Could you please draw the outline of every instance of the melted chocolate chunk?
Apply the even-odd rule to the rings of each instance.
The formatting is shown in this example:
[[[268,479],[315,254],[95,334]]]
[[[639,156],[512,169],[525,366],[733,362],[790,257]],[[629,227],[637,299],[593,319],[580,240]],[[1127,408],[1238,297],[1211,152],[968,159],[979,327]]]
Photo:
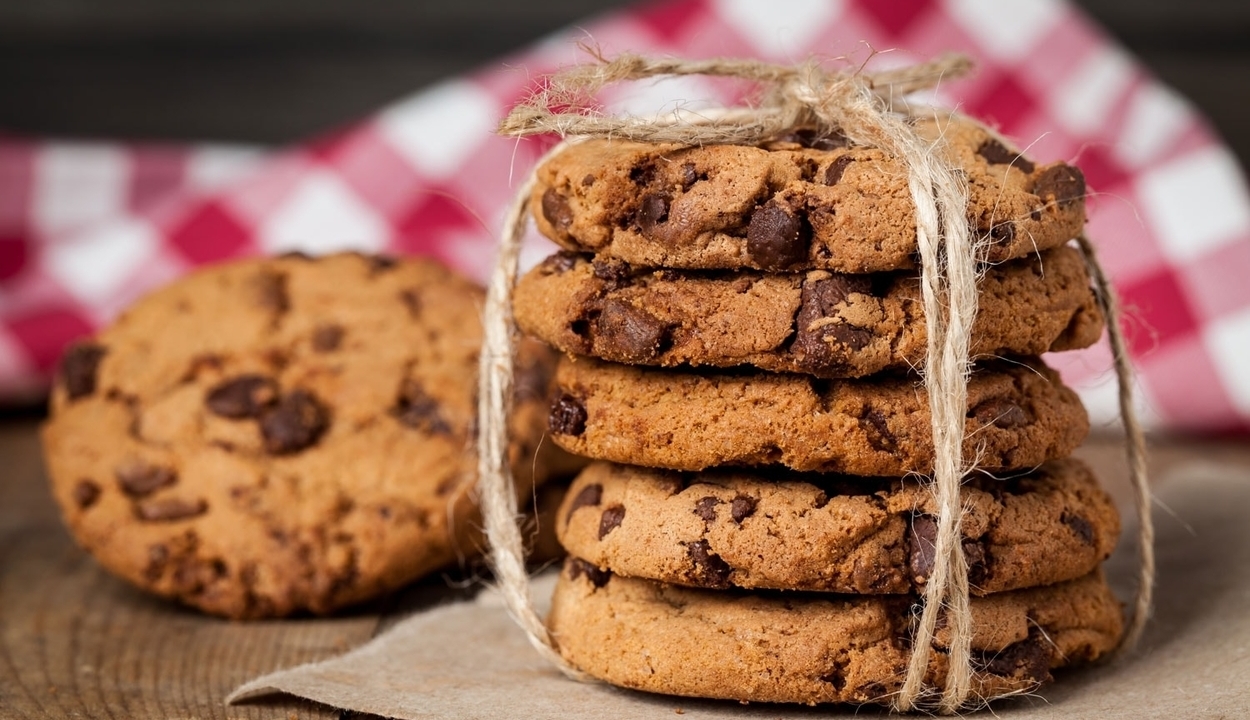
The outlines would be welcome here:
[[[873,407],[867,407],[859,419],[859,426],[866,434],[868,443],[873,449],[884,452],[895,452],[898,447],[897,437],[890,431],[886,416],[879,410]]]
[[[796,318],[796,333],[791,350],[803,368],[819,374],[833,373],[847,367],[848,354],[862,349],[871,343],[874,336],[871,330],[853,326],[843,321],[821,322],[836,315],[838,308],[853,293],[874,294],[874,283],[870,276],[835,274],[830,277],[805,283],[801,293],[801,306]]]
[[[681,182],[683,192],[688,191],[695,183],[704,178],[697,170],[695,166],[692,162],[686,161],[681,167]]]
[[[287,286],[288,278],[286,274],[269,271],[264,271],[256,277],[257,301],[261,307],[272,312],[281,314],[287,312],[290,308],[289,296]]]
[[[732,501],[731,506],[731,517],[735,523],[740,524],[747,518],[754,514],[757,504],[757,500],[753,497],[742,495],[736,495]]]
[[[540,264],[539,269],[540,272],[547,275],[555,275],[562,274],[574,268],[583,255],[571,251],[561,250],[548,257]]]
[[[715,521],[717,517],[716,505],[720,504],[722,501],[713,496],[706,496],[698,500],[695,505],[693,512],[700,517],[706,522],[710,523]]]
[[[584,575],[595,588],[601,588],[609,582],[612,576],[611,571],[600,568],[580,558],[569,558],[567,565],[569,578],[574,580]]]
[[[601,484],[593,483],[582,488],[572,501],[566,515],[565,522],[569,522],[576,511],[583,507],[597,507],[601,502],[603,488]]]
[[[548,188],[543,194],[541,201],[541,210],[544,217],[551,225],[559,231],[567,231],[573,221],[573,214],[567,198],[554,188]]]
[[[811,240],[811,229],[805,218],[798,216],[775,200],[770,200],[752,214],[748,228],[747,251],[753,262],[767,270],[785,270],[807,259]]]
[[[345,331],[342,326],[335,324],[321,324],[314,330],[311,341],[312,347],[314,351],[322,353],[331,352],[336,350],[340,347]]]
[[[605,282],[605,290],[612,290],[624,285],[632,278],[633,272],[629,264],[622,260],[606,256],[596,256],[592,262],[593,276]]]
[[[934,567],[936,551],[937,524],[935,519],[926,515],[917,515],[912,518],[908,534],[909,566],[914,581],[918,584],[924,584],[931,575]]]
[[[600,346],[604,355],[612,359],[628,363],[644,363],[657,357],[666,348],[669,333],[667,325],[644,310],[624,301],[613,298],[605,302],[595,323],[595,343]]]
[[[658,228],[667,222],[671,198],[666,192],[650,192],[642,198],[637,220],[639,229],[645,236],[654,237]]]
[[[68,399],[72,401],[93,394],[96,389],[99,364],[108,351],[103,345],[86,342],[75,344],[68,348],[61,360],[59,371],[60,378]]]
[[[273,454],[289,454],[301,451],[315,444],[330,424],[329,410],[309,391],[295,390],[281,397],[274,406],[265,412],[260,419],[260,427],[266,450]]]
[[[1036,179],[1034,183],[1033,193],[1044,200],[1057,203],[1062,206],[1069,204],[1084,197],[1086,192],[1086,186],[1084,177],[1081,171],[1073,166],[1061,163],[1045,169]]]
[[[269,377],[257,374],[245,374],[224,380],[211,388],[205,398],[205,404],[209,411],[219,416],[231,419],[255,418],[259,416],[263,410],[271,406],[277,400],[279,388],[276,381]]]
[[[598,535],[598,539],[601,540],[608,534],[619,526],[625,517],[625,508],[621,505],[618,504],[607,507],[602,513]]]
[[[72,496],[75,504],[80,510],[84,510],[94,505],[98,500],[101,494],[101,490],[100,486],[90,479],[80,479],[73,489]]]
[[[139,501],[135,506],[135,513],[140,520],[152,522],[170,522],[187,519],[201,515],[207,511],[207,503],[204,499],[189,500],[172,498],[149,498]]]
[[[398,266],[398,260],[392,256],[376,254],[365,256],[369,267],[370,276],[381,274],[391,270]]]
[[[451,427],[441,414],[438,403],[425,392],[421,384],[410,378],[403,381],[395,407],[391,409],[391,414],[403,425],[429,433],[447,435],[451,434]]]
[[[1049,670],[1051,657],[1051,649],[1043,638],[1040,633],[1031,633],[1029,637],[1011,645],[996,653],[981,653],[977,663],[987,672],[1004,677],[1017,677],[1038,683],[1046,682],[1051,678]]]
[[[549,416],[549,426],[552,432],[563,435],[579,436],[585,431],[587,419],[586,409],[578,399],[566,393],[561,393],[553,401]]]
[[[1034,164],[1023,156],[1008,148],[996,139],[991,138],[984,141],[977,149],[977,153],[985,159],[989,164],[1011,164],[1018,168],[1028,175],[1034,171]]]
[[[836,158],[827,168],[823,179],[826,186],[832,186],[839,183],[846,169],[855,159],[848,154]]]
[[[1095,534],[1093,526],[1086,518],[1079,514],[1075,513],[1064,512],[1061,516],[1061,521],[1072,530],[1075,535],[1086,545],[1094,545]]]
[[[127,495],[133,497],[140,497],[148,495],[159,489],[172,485],[177,481],[177,474],[173,469],[157,465],[152,465],[137,460],[115,469],[115,477],[121,490]]]
[[[693,565],[689,575],[691,581],[701,586],[721,589],[729,587],[729,578],[732,573],[732,568],[718,555],[712,552],[707,540],[685,543],[688,556]]]
[[[977,405],[969,412],[969,417],[979,422],[982,426],[991,425],[1005,429],[1013,429],[1027,425],[1030,421],[1029,417],[1025,410],[1015,403],[1002,398],[992,398]]]

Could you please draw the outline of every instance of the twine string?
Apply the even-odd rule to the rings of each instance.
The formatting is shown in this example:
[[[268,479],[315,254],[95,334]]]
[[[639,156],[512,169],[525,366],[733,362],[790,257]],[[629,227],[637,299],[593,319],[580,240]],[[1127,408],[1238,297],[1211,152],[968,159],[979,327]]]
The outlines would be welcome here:
[[[895,107],[903,96],[969,72],[972,63],[960,55],[882,72],[829,73],[815,63],[780,65],[742,59],[682,60],[623,55],[609,61],[592,50],[595,62],[569,68],[548,79],[547,85],[514,108],[499,126],[500,134],[517,137],[554,132],[570,143],[588,137],[608,137],[645,142],[696,145],[715,143],[757,144],[800,126],[840,133],[856,145],[876,146],[902,159],[908,168],[908,185],[915,209],[928,347],[922,374],[930,406],[935,459],[931,484],[938,508],[934,567],[926,583],[906,675],[892,706],[899,711],[932,706],[947,715],[970,703],[972,679],[968,566],[962,550],[960,488],[964,474],[963,444],[969,369],[968,343],[977,306],[976,275],[979,237],[966,224],[967,189],[941,147],[923,142],[910,127],[908,110]],[[507,416],[515,329],[510,302],[526,220],[526,204],[536,178],[533,171],[519,189],[506,217],[497,263],[488,288],[480,382],[479,482],[483,513],[498,581],[507,609],[542,655],[572,678],[587,678],[564,661],[532,605],[522,555],[515,494],[507,459]],[[678,75],[729,77],[756,82],[767,89],[757,106],[700,114],[677,110],[670,116],[650,119],[604,115],[591,109],[588,99],[605,86],[626,81]],[[1126,430],[1131,436],[1129,456],[1145,530],[1149,525],[1143,442],[1133,411],[1128,367],[1122,339],[1113,334]],[[945,687],[936,695],[925,683],[939,618],[944,618],[950,633]],[[1136,640],[1149,609],[1154,565],[1147,535],[1143,535],[1142,569],[1132,641]],[[1118,307],[1092,252],[1086,252],[1110,326],[1118,326]]]

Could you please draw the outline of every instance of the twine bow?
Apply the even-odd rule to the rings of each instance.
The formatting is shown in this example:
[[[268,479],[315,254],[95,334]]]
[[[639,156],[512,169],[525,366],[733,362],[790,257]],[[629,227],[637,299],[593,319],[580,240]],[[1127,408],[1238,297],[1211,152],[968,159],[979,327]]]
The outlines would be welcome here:
[[[498,132],[516,137],[555,132],[568,142],[587,137],[609,137],[644,142],[695,145],[715,143],[759,144],[800,126],[845,136],[852,144],[877,147],[903,160],[909,170],[908,187],[914,204],[928,348],[922,373],[930,405],[935,461],[931,483],[938,509],[934,567],[926,583],[906,676],[892,706],[900,711],[933,706],[945,714],[990,698],[970,698],[972,677],[968,568],[961,544],[960,483],[969,470],[962,455],[969,365],[968,342],[977,307],[976,274],[980,238],[966,224],[967,189],[940,146],[921,140],[912,129],[905,96],[967,73],[973,65],[965,56],[949,56],[931,62],[880,72],[828,72],[815,62],[784,66],[744,59],[679,60],[625,55],[609,60],[591,50],[596,62],[569,68],[548,79],[548,85],[509,112]],[[510,300],[526,218],[526,203],[535,179],[532,174],[519,190],[506,217],[499,258],[488,289],[480,380],[479,479],[484,518],[500,589],[511,614],[544,656],[571,677],[585,678],[561,658],[531,604],[516,522],[516,501],[506,460],[506,421],[511,379],[513,324]],[[726,77],[755,82],[765,90],[757,105],[701,114],[678,110],[669,117],[652,119],[612,116],[592,111],[589,99],[606,86],[630,80],[683,75]],[[1121,409],[1130,438],[1128,453],[1142,527],[1142,568],[1137,608],[1126,642],[1136,642],[1149,609],[1153,573],[1143,442],[1133,414],[1130,377],[1114,297],[1086,239],[1080,238],[1108,318],[1121,386]],[[940,695],[924,685],[939,616],[949,628],[948,669]]]

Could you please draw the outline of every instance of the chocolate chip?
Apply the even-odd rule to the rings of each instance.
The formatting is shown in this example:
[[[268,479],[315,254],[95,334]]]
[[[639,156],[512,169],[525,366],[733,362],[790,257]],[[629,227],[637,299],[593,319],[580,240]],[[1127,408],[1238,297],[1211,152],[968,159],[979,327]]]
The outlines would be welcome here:
[[[1044,169],[1035,181],[1033,191],[1035,195],[1047,201],[1065,205],[1083,198],[1086,192],[1086,186],[1084,176],[1077,167],[1061,163]]]
[[[811,229],[804,218],[799,217],[775,200],[771,199],[753,213],[748,227],[747,252],[754,263],[767,270],[782,270],[787,269],[807,259],[811,237]]]
[[[603,356],[626,363],[643,363],[655,359],[666,347],[669,334],[667,325],[642,309],[622,300],[612,298],[605,302],[595,323],[595,340]]]
[[[832,374],[847,368],[849,354],[867,347],[875,337],[872,330],[856,327],[840,320],[828,322],[852,293],[874,294],[872,276],[835,274],[830,277],[804,283],[800,298],[801,306],[796,318],[796,332],[791,351],[803,369],[820,374]]]
[[[976,152],[991,164],[1011,164],[1030,175],[1034,170],[1034,164],[1018,153],[1008,148],[996,139],[988,138],[978,148]]]
[[[399,299],[413,319],[419,319],[421,314],[422,305],[420,293],[414,289],[405,289],[399,292]]]
[[[625,515],[625,508],[621,505],[617,504],[608,507],[602,513],[598,535],[598,539],[601,540],[620,525]]]
[[[585,431],[587,419],[587,413],[585,408],[579,400],[566,393],[561,393],[553,401],[549,416],[549,426],[552,432],[562,435],[579,436]]]
[[[633,271],[629,264],[622,260],[606,256],[596,256],[592,262],[593,276],[605,282],[605,290],[612,290],[624,285],[632,278]]]
[[[107,350],[103,345],[86,342],[75,344],[68,348],[61,360],[59,373],[69,401],[93,394],[96,388],[98,367]]]
[[[207,511],[207,502],[201,498],[193,501],[169,497],[171,498],[149,498],[139,501],[135,506],[135,513],[139,519],[152,522],[169,522],[187,519],[200,515]]]
[[[611,579],[612,575],[611,571],[600,568],[586,561],[579,558],[570,558],[567,566],[570,579],[576,579],[579,577],[585,576],[592,585],[597,588],[603,587]]]
[[[334,324],[321,324],[313,332],[311,343],[314,351],[323,353],[327,352],[331,352],[338,349],[340,345],[345,332],[342,326]]]
[[[713,496],[707,496],[697,500],[693,513],[701,517],[706,523],[714,522],[717,518],[716,505],[720,504],[722,501]]]
[[[1039,683],[1050,680],[1051,649],[1039,633],[1034,634],[995,653],[981,653],[977,663],[987,672],[1004,677],[1020,678]]]
[[[637,220],[640,231],[647,236],[653,236],[658,227],[667,222],[671,198],[666,192],[650,192],[642,198]]]
[[[366,255],[370,276],[378,275],[391,270],[398,266],[398,260],[393,257],[385,255]]]
[[[423,385],[409,377],[402,382],[396,404],[391,410],[391,414],[403,425],[429,433],[447,435],[451,434],[451,427],[441,414],[438,403],[424,391]]]
[[[573,213],[567,198],[554,188],[548,188],[543,194],[541,201],[541,208],[544,218],[555,228],[559,231],[567,231],[573,221]]]
[[[1015,238],[1016,232],[1015,223],[1009,221],[991,225],[989,234],[992,242],[998,244],[1004,244],[1009,243]]]
[[[732,573],[732,568],[718,555],[712,552],[708,540],[701,540],[693,542],[684,543],[693,566],[688,578],[699,586],[723,589],[729,586],[729,578]]]
[[[992,398],[977,405],[969,413],[969,417],[974,419],[983,426],[992,425],[1005,429],[1013,429],[1027,425],[1030,421],[1029,417],[1025,410],[1015,403],[1002,398]]]
[[[173,469],[140,461],[136,461],[125,464],[115,470],[115,476],[119,486],[126,495],[133,497],[140,497],[148,495],[159,489],[172,485],[177,481],[177,474]]]
[[[584,187],[590,187],[595,183],[596,179],[595,175],[591,173],[587,173],[582,179],[581,184]]]
[[[851,155],[846,154],[834,159],[827,168],[824,177],[824,184],[827,186],[832,186],[839,183],[846,169],[855,160]]]
[[[1095,536],[1093,525],[1086,518],[1079,514],[1074,513],[1064,512],[1061,516],[1061,521],[1073,531],[1081,540],[1085,545],[1093,545]]]
[[[681,167],[681,182],[683,191],[687,191],[697,182],[703,178],[697,170],[695,166],[692,162],[686,161]]]
[[[868,443],[873,449],[883,452],[895,452],[898,446],[897,439],[890,430],[887,419],[881,411],[873,407],[867,407],[859,418],[859,426],[866,436]]]
[[[839,131],[830,132],[826,131],[819,131],[814,128],[798,128],[777,137],[769,142],[798,144],[802,147],[826,151],[847,147],[848,143],[846,136]]]
[[[650,185],[655,180],[656,174],[656,167],[653,161],[646,161],[630,169],[629,177],[631,181],[640,186]]]
[[[924,584],[932,574],[935,562],[937,526],[935,518],[925,515],[917,515],[912,518],[908,533],[909,565],[913,579],[916,584]]]
[[[329,412],[312,393],[302,390],[294,390],[281,397],[276,404],[261,416],[260,427],[266,450],[273,454],[288,454],[301,451],[316,443],[329,425]]]
[[[276,401],[278,394],[278,385],[272,378],[257,374],[245,374],[224,380],[210,389],[205,399],[205,405],[210,411],[219,416],[232,419],[254,418]]]
[[[982,585],[989,577],[988,551],[982,541],[964,537],[961,544],[967,567],[967,574],[968,580],[974,587]]]
[[[548,275],[555,275],[562,274],[574,268],[583,256],[581,254],[565,250],[561,250],[545,259],[539,266],[539,272]]]
[[[566,515],[566,523],[570,521],[573,514],[579,509],[583,507],[597,507],[601,501],[603,488],[601,484],[595,483],[584,486],[574,498]]]
[[[287,284],[287,274],[269,271],[260,273],[256,278],[257,301],[262,308],[277,313],[286,313],[290,308]]]
[[[731,506],[731,516],[734,522],[740,524],[747,518],[754,514],[758,502],[755,498],[743,495],[736,495],[732,501]]]
[[[169,549],[163,544],[157,544],[149,547],[148,554],[148,561],[143,572],[145,578],[152,582],[157,580],[163,575],[165,567],[169,558]]]
[[[80,479],[73,489],[72,494],[73,499],[76,505],[80,510],[84,510],[94,505],[98,500],[101,494],[101,487],[90,479]]]

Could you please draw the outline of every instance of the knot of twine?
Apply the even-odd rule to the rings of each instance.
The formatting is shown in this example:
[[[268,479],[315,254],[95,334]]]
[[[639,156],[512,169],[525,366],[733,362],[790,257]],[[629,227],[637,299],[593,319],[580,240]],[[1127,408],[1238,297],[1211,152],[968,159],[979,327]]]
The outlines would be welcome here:
[[[609,60],[592,51],[595,62],[569,68],[549,78],[545,87],[513,109],[500,125],[500,134],[516,137],[555,132],[565,140],[546,155],[586,137],[608,137],[645,142],[696,145],[716,143],[757,144],[799,127],[841,134],[854,144],[879,148],[905,162],[915,215],[928,346],[922,374],[930,406],[935,461],[930,484],[938,508],[934,566],[925,586],[906,676],[892,704],[900,712],[930,706],[947,715],[994,698],[972,697],[971,616],[967,562],[962,549],[960,489],[962,478],[972,469],[963,458],[970,334],[977,307],[977,254],[983,241],[966,222],[967,188],[941,148],[920,138],[913,130],[904,96],[967,73],[973,65],[965,56],[948,56],[932,62],[879,72],[828,72],[815,62],[786,66],[745,59],[680,60],[625,55]],[[479,495],[498,585],[510,613],[542,655],[572,678],[587,679],[560,656],[543,622],[533,610],[518,524],[517,503],[506,453],[515,328],[510,299],[526,224],[528,199],[535,180],[532,172],[509,207],[485,308],[485,336],[480,361]],[[757,105],[699,114],[678,110],[669,117],[649,119],[605,115],[592,110],[590,100],[598,89],[624,81],[683,75],[726,77],[756,82],[764,91]],[[1143,434],[1133,414],[1132,383],[1115,297],[1086,237],[1078,239],[1094,278],[1100,305],[1107,318],[1120,386],[1120,407],[1129,441],[1126,448],[1139,516],[1140,568],[1135,613],[1121,648],[1131,647],[1139,637],[1150,608],[1154,569]],[[949,630],[948,669],[941,692],[924,684],[940,616]]]

